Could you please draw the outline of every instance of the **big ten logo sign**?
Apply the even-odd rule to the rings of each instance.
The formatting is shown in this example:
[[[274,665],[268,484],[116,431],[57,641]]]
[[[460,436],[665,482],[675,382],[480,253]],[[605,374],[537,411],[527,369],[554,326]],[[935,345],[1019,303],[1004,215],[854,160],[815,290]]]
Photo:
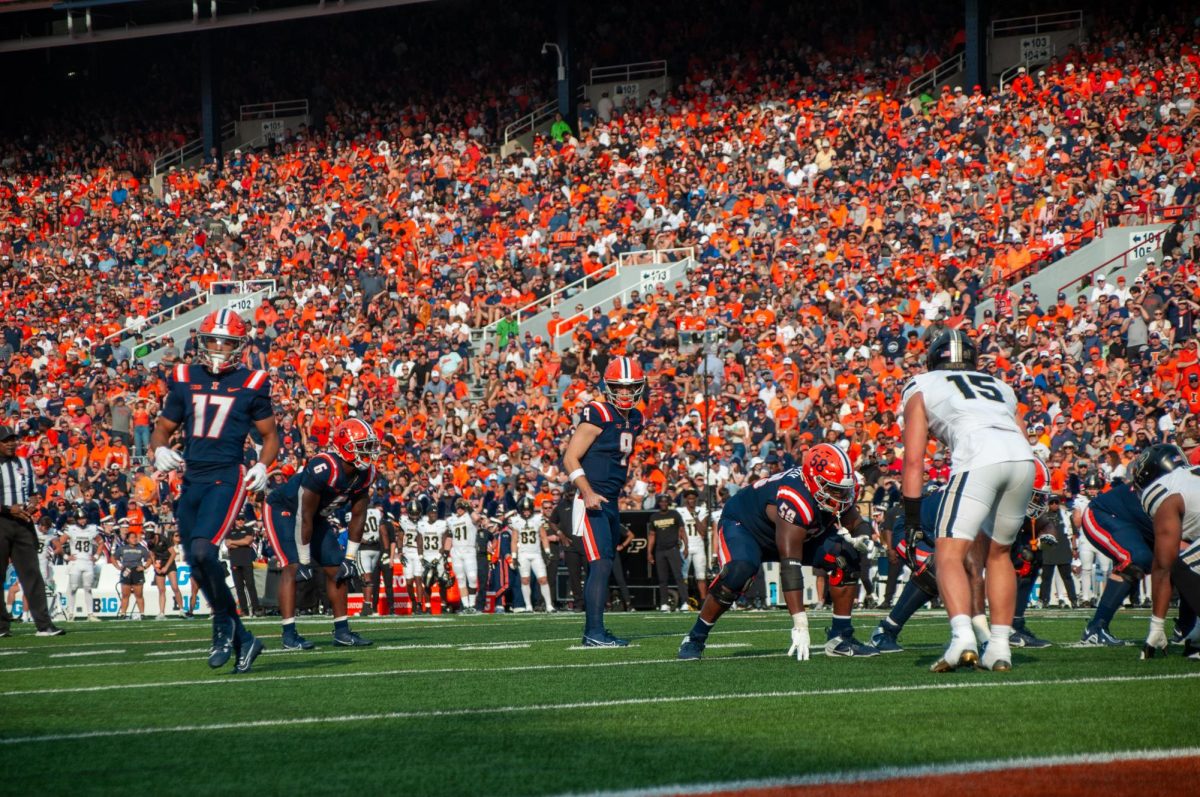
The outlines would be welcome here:
[[[666,284],[669,280],[669,270],[666,268],[654,268],[652,269],[644,269],[641,273],[641,286],[642,290],[652,290],[659,284]]]
[[[636,101],[640,98],[640,92],[639,83],[635,82],[619,83],[614,86],[614,96],[623,99],[621,100],[630,99]]]
[[[119,610],[119,599],[113,595],[109,597],[95,598],[93,600],[92,614],[116,614]]]
[[[182,565],[177,567],[177,582],[180,587],[188,586],[190,582],[190,566]]]
[[[1130,256],[1135,260],[1140,260],[1145,258],[1154,252],[1159,248],[1160,239],[1159,234],[1153,231],[1144,231],[1138,232],[1130,233],[1129,242]]]
[[[1048,35],[1029,36],[1021,39],[1021,57],[1023,61],[1034,63],[1044,63],[1050,60],[1053,48],[1051,40]]]

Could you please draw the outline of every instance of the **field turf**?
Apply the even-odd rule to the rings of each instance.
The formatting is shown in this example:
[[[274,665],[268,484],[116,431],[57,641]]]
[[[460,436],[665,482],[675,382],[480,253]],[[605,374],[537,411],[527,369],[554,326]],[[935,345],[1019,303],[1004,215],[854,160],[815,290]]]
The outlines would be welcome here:
[[[73,623],[63,638],[34,638],[30,626],[15,625],[15,636],[0,641],[0,794],[26,795],[159,793],[176,795],[283,794],[533,795],[678,787],[711,788],[719,784],[1012,758],[1045,759],[1078,754],[1177,749],[1192,743],[1200,710],[1200,665],[1183,659],[1177,646],[1166,659],[1139,662],[1137,648],[1075,648],[1087,612],[1031,612],[1029,626],[1056,646],[1042,651],[1017,651],[1011,673],[962,672],[939,676],[927,672],[948,633],[943,613],[924,612],[901,635],[906,652],[862,660],[828,659],[816,644],[811,662],[786,659],[789,622],[784,612],[730,614],[714,630],[704,662],[677,662],[674,652],[695,614],[614,614],[608,618],[612,632],[633,638],[629,649],[579,649],[580,614],[371,619],[353,625],[376,645],[352,650],[331,647],[328,618],[301,618],[300,630],[319,645],[313,652],[281,652],[274,621],[250,621],[270,647],[247,676],[210,671],[205,662],[210,630],[207,620]],[[1137,641],[1146,633],[1145,612],[1121,612],[1112,631]],[[875,612],[856,615],[856,631],[865,640],[880,616]],[[814,612],[814,642],[823,641],[828,615]]]

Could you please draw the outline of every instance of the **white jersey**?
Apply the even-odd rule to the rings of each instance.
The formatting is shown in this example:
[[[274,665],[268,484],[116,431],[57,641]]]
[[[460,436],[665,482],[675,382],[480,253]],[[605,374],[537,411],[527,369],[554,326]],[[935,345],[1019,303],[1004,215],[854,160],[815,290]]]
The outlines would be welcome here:
[[[546,523],[543,514],[534,514],[528,519],[516,513],[507,522],[512,535],[512,543],[515,551],[519,553],[541,553],[541,531]]]
[[[72,524],[64,528],[64,533],[68,537],[67,548],[70,558],[70,565],[75,568],[92,567],[99,552],[97,548],[96,537],[100,534],[98,529],[94,524],[83,527]]]
[[[681,505],[675,508],[675,510],[683,521],[686,535],[689,547],[699,543],[703,543],[699,530],[699,523],[703,521],[707,516],[707,509],[702,505],[697,505],[695,514],[685,506]]]
[[[434,559],[438,557],[441,551],[442,539],[447,529],[446,521],[441,520],[430,521],[424,518],[417,523],[418,531],[422,539],[424,555],[425,559]]]
[[[469,548],[474,549],[477,530],[476,526],[468,513],[461,514],[455,513],[446,519],[445,524],[446,528],[452,536],[453,540],[452,544],[453,548]]]
[[[974,371],[943,371],[915,375],[906,385],[902,395],[902,407],[915,393],[923,396],[930,433],[951,450],[951,469],[954,474],[993,464],[1034,460],[1034,454],[1016,422],[1017,399],[1011,387],[997,377]]]
[[[418,539],[421,535],[419,528],[419,523],[406,516],[402,516],[398,522],[401,533],[400,540],[396,541],[402,548],[416,551],[418,543]]]
[[[372,507],[367,510],[361,542],[365,545],[371,546],[378,545],[381,541],[380,529],[383,519],[383,511],[378,507]]]
[[[1182,468],[1171,472],[1157,480],[1142,492],[1141,499],[1143,508],[1152,519],[1167,497],[1178,494],[1182,497],[1184,506],[1182,521],[1182,539],[1186,542],[1194,542],[1200,539],[1200,468]]]

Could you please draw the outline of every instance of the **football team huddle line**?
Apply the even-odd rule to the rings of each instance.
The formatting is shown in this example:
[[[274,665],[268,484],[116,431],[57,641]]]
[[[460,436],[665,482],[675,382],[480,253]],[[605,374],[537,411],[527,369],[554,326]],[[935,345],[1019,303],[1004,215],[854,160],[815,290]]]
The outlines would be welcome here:
[[[1025,630],[1014,542],[1046,508],[1050,474],[1026,441],[1012,387],[976,368],[976,346],[966,334],[952,329],[931,342],[926,358],[927,372],[913,377],[902,392],[904,526],[895,543],[913,573],[904,596],[867,645],[855,639],[851,620],[862,551],[838,530],[857,527],[859,484],[850,458],[837,446],[823,442],[808,449],[799,468],[782,471],[741,490],[721,509],[714,540],[719,569],[704,595],[699,616],[679,648],[679,659],[699,660],[716,621],[744,594],[764,562],[779,562],[782,595],[793,622],[788,654],[807,661],[812,643],[804,598],[804,565],[826,572],[834,611],[824,648],[827,655],[856,657],[900,650],[895,637],[912,612],[936,593],[950,616],[951,639],[932,671],[945,673],[967,665],[1001,672],[1012,669],[1011,645],[1036,647],[1041,641]],[[217,552],[251,492],[262,492],[280,447],[267,374],[241,365],[248,330],[236,312],[222,309],[207,316],[199,328],[197,365],[179,364],[172,370],[165,405],[150,439],[156,469],[169,472],[186,465],[175,515],[186,559],[212,610],[213,635],[208,664],[216,670],[235,657],[235,672],[247,673],[264,646],[241,622]],[[1107,619],[1148,568],[1151,575],[1153,608],[1143,658],[1166,651],[1165,620],[1175,588],[1179,591],[1186,656],[1200,660],[1200,623],[1193,622],[1200,599],[1200,474],[1192,472],[1178,447],[1159,443],[1144,450],[1130,467],[1130,486],[1107,504],[1088,508],[1084,527],[1090,541],[1114,561],[1113,578],[1104,592],[1119,594],[1120,601],[1102,599],[1093,624],[1107,634]],[[360,574],[360,552],[380,443],[372,426],[353,417],[334,429],[331,452],[320,453],[266,498],[266,533],[284,568],[279,590],[284,649],[312,649],[295,628],[295,583],[313,578],[313,565],[321,567],[334,616],[334,645],[370,645],[348,626],[347,585]],[[584,589],[583,647],[623,647],[630,644],[605,628],[604,609],[621,530],[617,506],[643,419],[637,406],[646,381],[638,361],[622,356],[609,361],[603,376],[604,399],[586,404],[562,459],[575,493],[570,532],[580,538],[589,564]],[[526,527],[533,505],[525,505],[513,537],[528,608],[532,575],[550,603],[538,536]],[[944,490],[925,493],[925,457],[931,437],[949,450],[952,472]],[[461,534],[452,534],[451,559],[460,583],[478,583],[468,515]],[[263,439],[256,464],[246,469],[241,452],[252,426]],[[342,549],[329,517],[349,507],[348,542]],[[405,561],[420,562],[419,552],[405,532]],[[177,429],[186,440],[183,455],[169,445]],[[1135,508],[1147,517],[1140,526],[1129,522]],[[425,541],[441,549],[440,527]]]

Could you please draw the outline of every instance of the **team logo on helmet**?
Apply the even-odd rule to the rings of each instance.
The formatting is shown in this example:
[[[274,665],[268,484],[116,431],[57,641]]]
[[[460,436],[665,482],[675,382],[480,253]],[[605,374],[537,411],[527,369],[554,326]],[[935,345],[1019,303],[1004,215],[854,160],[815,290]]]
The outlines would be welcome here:
[[[198,358],[203,366],[215,374],[221,374],[236,368],[240,363],[245,346],[248,330],[246,324],[234,310],[222,309],[208,314],[201,323],[197,336]],[[226,348],[227,344],[232,344],[232,348]]]
[[[857,491],[857,486],[852,465],[846,453],[833,444],[823,443],[812,447],[805,453],[801,467],[801,476],[806,486],[821,508],[836,514],[841,514],[853,505]]]
[[[1047,466],[1040,457],[1034,457],[1035,472],[1033,492],[1026,510],[1027,517],[1032,519],[1040,517],[1047,510],[1051,492],[1051,477]]]
[[[615,357],[606,366],[603,379],[604,390],[610,402],[620,410],[627,411],[633,407],[641,396],[645,386],[645,377],[641,365],[634,359],[627,357]]]
[[[949,330],[938,337],[930,346],[926,361],[928,370],[932,371],[941,370],[975,370],[977,352],[974,342],[963,332],[959,330]]]
[[[334,431],[331,437],[332,444],[338,456],[361,470],[366,470],[373,464],[380,452],[380,442],[372,427],[360,419],[354,418],[342,422]]]

